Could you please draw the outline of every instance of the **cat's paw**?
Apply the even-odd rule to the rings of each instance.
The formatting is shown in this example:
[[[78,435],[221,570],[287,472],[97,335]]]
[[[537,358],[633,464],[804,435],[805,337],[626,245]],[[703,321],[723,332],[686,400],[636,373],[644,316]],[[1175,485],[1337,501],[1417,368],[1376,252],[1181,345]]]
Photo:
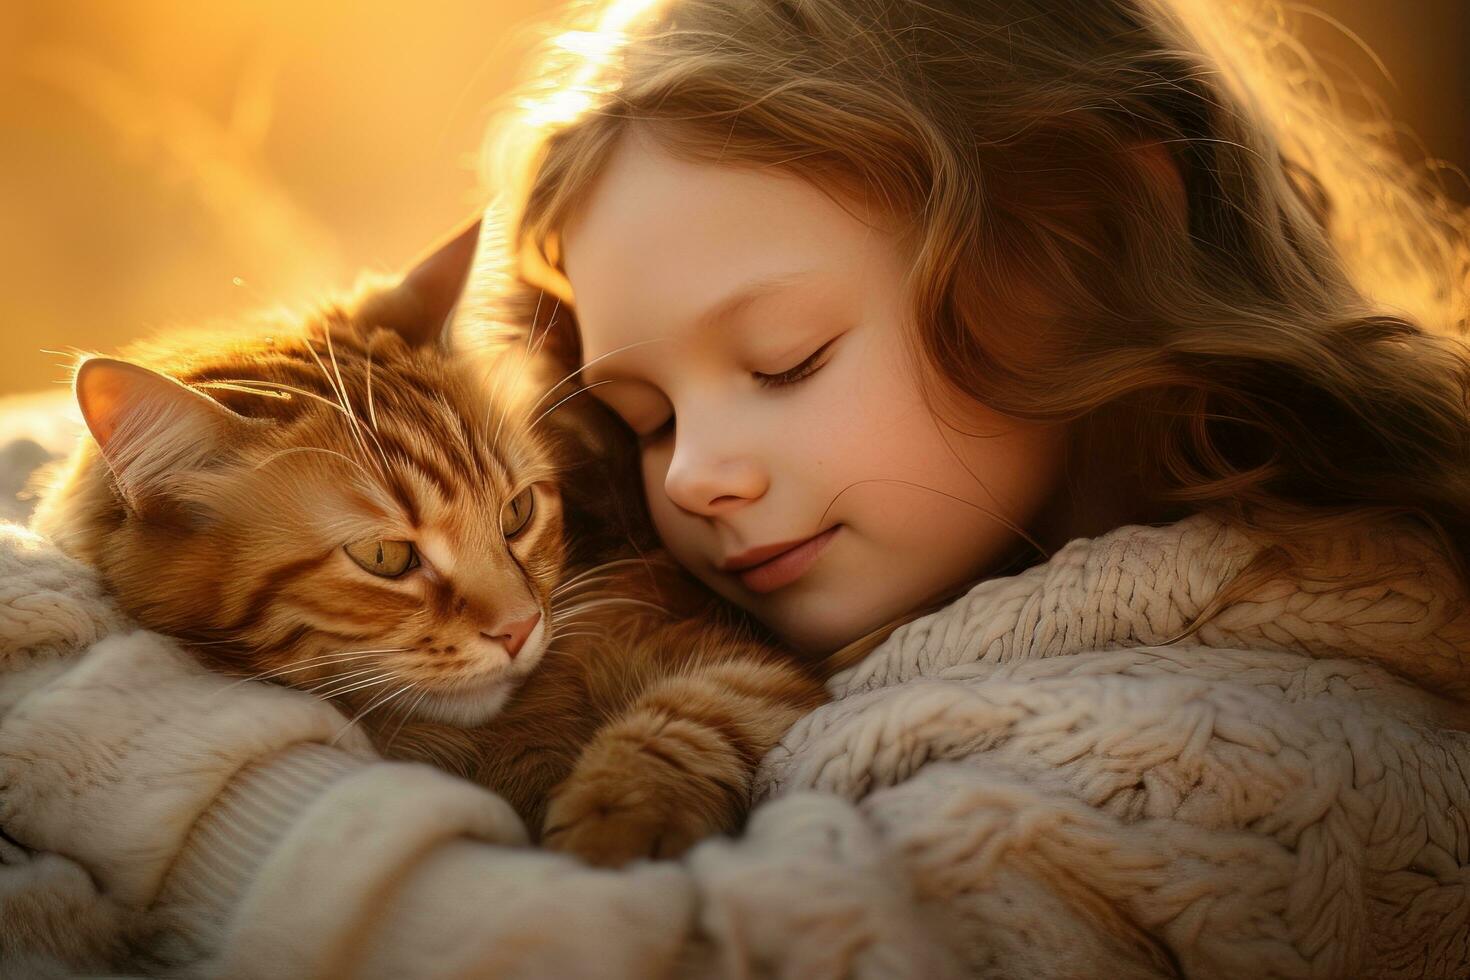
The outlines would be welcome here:
[[[677,857],[713,828],[680,826],[660,805],[628,793],[605,793],[578,787],[556,799],[548,809],[547,824],[541,841],[546,848],[576,855],[590,864],[605,867],[619,867],[639,858],[660,859]]]
[[[705,836],[732,829],[743,812],[749,781],[729,747],[710,741],[696,726],[662,718],[656,726],[611,733],[589,745],[570,776],[554,791],[549,802],[541,839],[544,847],[577,855],[591,864],[613,868],[641,858],[675,858]]]

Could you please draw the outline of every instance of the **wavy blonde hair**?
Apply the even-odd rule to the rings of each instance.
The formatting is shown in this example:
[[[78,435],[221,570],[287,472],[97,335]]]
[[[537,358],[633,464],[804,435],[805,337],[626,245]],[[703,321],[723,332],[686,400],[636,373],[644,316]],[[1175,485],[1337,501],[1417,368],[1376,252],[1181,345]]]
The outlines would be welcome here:
[[[679,0],[656,5],[625,1],[573,10],[573,29],[558,36],[517,110],[497,131],[494,180],[509,191],[506,222],[522,273],[541,286],[563,292],[557,240],[628,127],[636,125],[681,159],[781,169],[841,197],[877,205],[900,222],[910,256],[915,352],[932,370],[936,409],[972,399],[1018,419],[1074,423],[1071,533],[1096,533],[1125,520],[1157,522],[1204,510],[1257,533],[1266,546],[1231,594],[1311,558],[1303,540],[1390,518],[1408,517],[1436,536],[1463,584],[1470,564],[1470,360],[1464,340],[1470,279],[1467,216],[1390,146],[1381,117],[1352,118],[1270,3],[1137,0],[1058,4],[1050,0]],[[1139,148],[1162,147],[1182,180],[1186,219],[1171,188]]]

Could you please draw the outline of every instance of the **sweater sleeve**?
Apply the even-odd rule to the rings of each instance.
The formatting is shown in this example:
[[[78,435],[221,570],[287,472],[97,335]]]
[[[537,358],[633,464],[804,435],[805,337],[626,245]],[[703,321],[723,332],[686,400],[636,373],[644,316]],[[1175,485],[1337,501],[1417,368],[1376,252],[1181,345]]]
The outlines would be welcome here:
[[[921,917],[902,869],[854,807],[833,797],[803,793],[765,805],[740,840],[716,838],[702,844],[683,862],[639,863],[618,871],[592,868],[566,856],[496,842],[478,822],[479,799],[491,794],[425,767],[350,761],[327,747],[303,744],[240,775],[197,824],[156,907],[173,931],[153,941],[166,972],[206,978],[351,977],[366,980],[499,977],[655,980],[751,975],[772,967],[782,976],[819,977],[962,976],[945,945]]]
[[[232,783],[196,825],[156,906],[171,929],[153,943],[168,968],[209,977],[281,977],[444,978],[494,975],[577,977],[595,963],[599,977],[667,977],[689,928],[692,904],[688,882],[675,865],[650,865],[619,874],[588,869],[569,858],[526,848],[520,826],[499,798],[469,783],[418,764],[360,763],[327,746],[305,743],[249,769]]]
[[[345,725],[337,710],[299,691],[212,676],[165,638],[137,631],[109,638],[39,674],[11,670],[0,687],[19,692],[0,721],[0,824],[7,835],[62,873],[25,879],[69,888],[52,933],[75,929],[80,906],[100,910],[98,948],[134,951],[111,968],[185,977],[276,977],[449,978],[473,976],[663,978],[749,975],[772,966],[799,976],[958,976],[948,952],[913,906],[903,871],[852,805],[827,795],[799,794],[764,805],[740,840],[707,841],[685,862],[646,863],[611,872],[524,846],[525,830],[503,799],[425,765],[380,761]],[[0,952],[25,940],[0,923]],[[11,880],[0,866],[0,900]],[[19,898],[36,908],[35,891]]]

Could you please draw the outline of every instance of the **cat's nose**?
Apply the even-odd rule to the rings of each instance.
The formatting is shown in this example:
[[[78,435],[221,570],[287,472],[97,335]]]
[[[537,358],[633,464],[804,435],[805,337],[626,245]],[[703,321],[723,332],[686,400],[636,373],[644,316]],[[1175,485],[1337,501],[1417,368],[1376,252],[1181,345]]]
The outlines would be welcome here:
[[[482,631],[481,635],[489,639],[499,642],[503,645],[510,657],[515,657],[539,622],[542,613],[538,610],[525,618],[500,624],[487,631]]]

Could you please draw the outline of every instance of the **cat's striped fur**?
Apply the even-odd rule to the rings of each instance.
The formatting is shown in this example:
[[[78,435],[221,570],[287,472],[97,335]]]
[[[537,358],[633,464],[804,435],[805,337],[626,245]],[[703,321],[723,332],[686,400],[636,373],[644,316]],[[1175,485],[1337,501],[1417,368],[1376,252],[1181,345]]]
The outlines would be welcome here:
[[[78,372],[78,396],[91,431],[37,512],[36,525],[70,553],[96,566],[125,609],[146,626],[177,636],[219,669],[291,684],[340,702],[390,757],[421,759],[466,776],[504,794],[547,843],[604,863],[677,852],[709,832],[735,828],[745,813],[754,766],[796,718],[825,699],[814,676],[655,549],[638,495],[631,437],[591,399],[572,397],[556,361],[533,344],[453,357],[438,340],[469,253],[463,235],[399,284],[287,324],[236,336],[139,349],[127,361],[86,361]],[[365,541],[372,562],[408,541],[419,564],[391,578],[370,570],[345,549]],[[522,528],[507,531],[506,507],[519,494],[533,503]],[[510,620],[536,629],[506,632]]]

